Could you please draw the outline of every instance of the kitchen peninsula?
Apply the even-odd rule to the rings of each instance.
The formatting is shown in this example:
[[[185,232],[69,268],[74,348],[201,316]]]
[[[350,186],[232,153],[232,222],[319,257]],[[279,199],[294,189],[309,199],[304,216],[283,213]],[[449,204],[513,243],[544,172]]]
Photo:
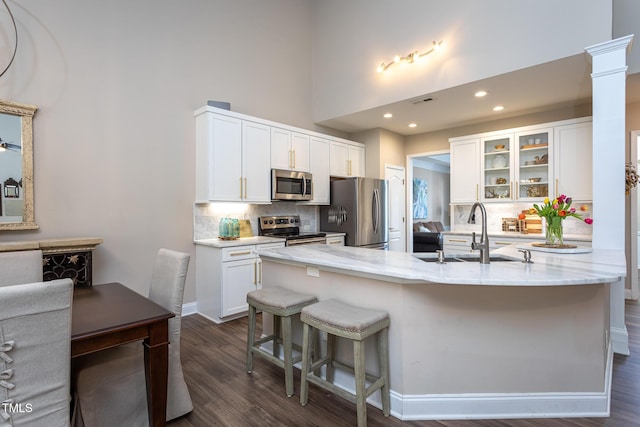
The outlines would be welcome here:
[[[505,247],[491,252],[515,260],[484,265],[476,262],[451,262],[444,264],[422,261],[411,254],[322,245],[259,250],[263,265],[262,287],[279,286],[315,295],[321,300],[335,298],[364,307],[387,310],[390,315],[390,375],[392,415],[401,419],[444,419],[607,416],[609,409],[612,354],[609,331],[609,285],[625,275],[624,253],[594,249],[589,253],[561,254],[532,251],[533,264],[523,263],[517,246]],[[350,376],[336,377],[341,386],[352,388]],[[368,369],[376,373],[375,358],[367,358]],[[374,394],[369,401],[378,406],[378,395]],[[265,318],[267,333],[270,325]]]

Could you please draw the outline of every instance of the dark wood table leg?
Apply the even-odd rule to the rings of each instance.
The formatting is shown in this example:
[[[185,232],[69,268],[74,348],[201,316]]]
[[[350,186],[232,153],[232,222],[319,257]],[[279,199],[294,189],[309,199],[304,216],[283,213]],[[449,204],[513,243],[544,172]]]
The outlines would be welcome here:
[[[168,377],[168,319],[149,325],[149,338],[145,339],[144,352],[148,410],[150,426],[166,426],[166,420],[167,387]]]

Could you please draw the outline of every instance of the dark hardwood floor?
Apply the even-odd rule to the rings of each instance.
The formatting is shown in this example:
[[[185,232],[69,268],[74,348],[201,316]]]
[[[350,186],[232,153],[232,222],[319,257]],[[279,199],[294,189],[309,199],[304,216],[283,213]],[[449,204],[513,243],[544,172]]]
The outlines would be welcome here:
[[[284,375],[282,370],[259,358],[254,360],[254,372],[250,375],[245,372],[245,361],[247,322],[245,318],[218,325],[198,315],[184,317],[182,325],[182,360],[185,377],[189,387],[194,406],[192,413],[168,423],[169,427],[206,426],[352,426],[356,424],[355,405],[311,385],[308,406],[302,407],[299,403],[299,371],[295,369],[296,379],[296,395],[288,399],[284,392]],[[636,302],[626,302],[626,322],[630,338],[631,356],[615,355],[612,391],[611,416],[607,418],[527,419],[452,421],[401,421],[393,417],[385,418],[379,409],[368,405],[368,426],[427,426],[468,427],[472,426],[493,427],[551,427],[558,426],[585,427],[598,426],[627,427],[640,426],[640,304]]]

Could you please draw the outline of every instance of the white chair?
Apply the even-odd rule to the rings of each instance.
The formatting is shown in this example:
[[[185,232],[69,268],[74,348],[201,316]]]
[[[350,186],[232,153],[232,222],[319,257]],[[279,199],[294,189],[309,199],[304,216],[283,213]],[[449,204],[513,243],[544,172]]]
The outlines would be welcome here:
[[[143,349],[140,341],[83,357],[76,366],[74,414],[72,424],[79,426],[97,427],[102,426],[148,426],[148,419]],[[149,298],[158,304],[175,313],[175,317],[169,320],[169,358],[167,404],[167,420],[173,419],[192,411],[193,407],[189,392],[183,376],[180,354],[181,313],[184,287],[190,255],[160,248],[153,269]]]
[[[54,281],[22,284],[0,287],[0,404],[0,425],[37,427],[62,426],[69,426],[70,380],[70,356],[71,312],[73,289],[72,279],[59,279]]]
[[[0,287],[19,284],[43,282],[42,250],[32,250],[30,251],[22,251],[0,252]]]

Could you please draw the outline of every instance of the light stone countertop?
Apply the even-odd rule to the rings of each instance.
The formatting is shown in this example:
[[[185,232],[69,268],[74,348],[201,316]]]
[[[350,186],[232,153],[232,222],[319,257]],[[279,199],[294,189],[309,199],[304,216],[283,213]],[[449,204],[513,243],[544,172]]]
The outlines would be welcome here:
[[[393,252],[345,246],[317,245],[302,245],[292,247],[258,250],[260,257],[264,260],[300,265],[357,276],[398,283],[417,283],[428,282],[448,284],[506,286],[553,286],[591,284],[615,282],[626,276],[625,258],[623,251],[598,250],[586,253],[561,254],[531,251],[533,264],[522,263],[523,255],[517,250],[527,245],[512,245],[492,251],[491,255],[501,255],[512,259],[516,262],[496,262],[486,265],[475,262],[450,262],[443,264],[432,262],[425,262],[409,253]],[[421,257],[435,257],[436,253],[422,254]]]
[[[44,239],[33,241],[24,241],[0,242],[0,252],[5,252],[29,250],[37,250],[39,249],[46,253],[49,252],[61,252],[77,250],[92,250],[103,242],[103,238],[93,237],[81,237],[77,238]]]
[[[531,241],[538,241],[542,242],[546,239],[544,233],[537,233],[526,234],[515,232],[505,232],[500,231],[496,232],[486,232],[490,239],[495,238],[513,238]],[[593,238],[589,235],[571,234],[564,233],[564,240],[571,241],[578,241],[591,242]],[[464,231],[443,231],[442,235],[466,235],[471,236],[473,231],[462,230]],[[477,238],[479,238],[481,233],[476,231]]]
[[[233,247],[235,246],[252,245],[274,243],[284,243],[284,240],[282,238],[278,238],[259,236],[255,236],[249,237],[240,238],[233,240],[223,240],[218,238],[210,239],[205,239],[195,240],[194,243],[198,245],[208,246],[218,248]]]

